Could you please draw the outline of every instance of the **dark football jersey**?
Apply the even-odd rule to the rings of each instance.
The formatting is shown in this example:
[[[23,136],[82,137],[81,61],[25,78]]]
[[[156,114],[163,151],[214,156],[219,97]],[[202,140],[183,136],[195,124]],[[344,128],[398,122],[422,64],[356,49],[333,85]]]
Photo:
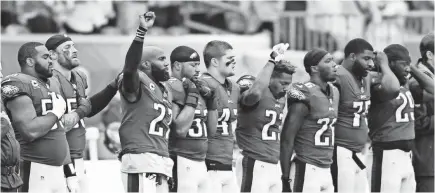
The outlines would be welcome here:
[[[375,100],[372,100],[372,106],[369,110],[368,118],[370,131],[369,132],[370,139],[374,142],[386,142],[404,140],[410,140],[414,139],[415,135],[414,128],[414,101],[411,93],[407,85],[400,87],[400,92],[398,96],[394,99],[387,101],[383,102],[379,102]]]
[[[212,136],[208,135],[208,149],[206,159],[216,161],[223,164],[230,165],[232,164],[234,141],[232,122],[237,119],[237,103],[240,92],[240,89],[237,84],[233,83],[230,79],[226,79],[227,84],[226,88],[222,85],[208,73],[204,73],[201,77],[209,88],[215,93],[217,100],[218,124],[217,123],[216,133]]]
[[[368,130],[367,115],[370,104],[370,76],[363,78],[360,84],[349,71],[340,65],[337,70],[337,80],[340,86],[340,101],[338,109],[338,117],[335,128],[335,140],[336,144],[356,152],[361,152],[367,142],[368,134]]]
[[[159,86],[154,82],[143,72],[139,72],[140,84],[140,93],[136,102],[127,101],[121,88],[121,97],[122,119],[119,132],[122,151],[126,153],[154,153],[165,157],[169,157],[168,149],[169,127],[172,120],[172,97],[164,85]],[[123,78],[123,74],[119,78],[120,83]]]
[[[207,118],[207,108],[204,100],[201,96],[198,100],[198,105],[195,111],[194,119],[186,137],[180,137],[176,136],[174,131],[170,136],[169,143],[169,149],[170,153],[176,155],[190,159],[200,161],[204,161],[207,151],[208,144],[207,133],[207,128],[205,122]],[[173,102],[184,107],[184,103],[186,96],[182,81],[175,78],[170,78],[167,84],[171,91],[173,96]],[[173,123],[170,127],[174,127]]]
[[[28,161],[49,165],[60,166],[70,162],[69,148],[67,142],[64,128],[62,123],[60,121],[53,125],[50,131],[45,135],[31,142],[23,140],[19,131],[15,130],[16,137],[20,144],[20,154],[22,159]],[[34,77],[21,73],[17,73],[5,77],[2,83],[2,97],[6,107],[7,102],[19,96],[26,95],[32,100],[37,116],[44,116],[53,109],[53,103],[50,94],[54,93],[60,95],[60,91],[56,84],[50,85]],[[10,114],[9,108],[7,110],[8,114]]]
[[[331,84],[329,84],[329,88],[330,95],[328,96],[323,93],[318,85],[308,82],[306,83],[297,83],[293,84],[289,92],[289,104],[297,101],[305,103],[309,109],[309,113],[305,118],[301,127],[296,135],[294,143],[294,150],[296,154],[296,158],[302,161],[319,167],[326,168],[331,167],[334,145],[334,128],[337,118],[337,113],[339,101],[339,92],[337,88]]]
[[[67,78],[57,71],[53,69],[53,75],[50,79],[51,84],[57,83],[61,89],[61,94],[67,103],[67,113],[73,112],[78,107],[77,102],[82,97],[86,97],[85,90],[86,92],[87,84],[86,76],[82,73],[78,71],[72,71],[71,81],[67,80]],[[69,145],[71,158],[76,159],[83,158],[83,154],[86,144],[86,135],[85,124],[82,118],[71,130],[66,133],[67,140]]]
[[[237,119],[236,137],[238,146],[243,150],[242,154],[257,160],[275,164],[278,163],[280,154],[280,129],[283,119],[283,111],[285,104],[285,98],[277,99],[273,96],[269,88],[265,88],[263,92],[263,96],[257,104],[251,107],[247,107],[242,104],[239,104],[239,113]]]

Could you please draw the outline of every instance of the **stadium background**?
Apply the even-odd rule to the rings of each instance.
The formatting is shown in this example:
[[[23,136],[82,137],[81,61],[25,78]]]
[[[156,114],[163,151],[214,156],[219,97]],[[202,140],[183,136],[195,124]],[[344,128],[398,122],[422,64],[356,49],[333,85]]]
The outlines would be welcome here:
[[[211,40],[223,40],[229,42],[235,49],[237,62],[235,79],[246,74],[257,75],[267,60],[272,45],[279,42],[289,42],[291,46],[286,58],[298,67],[293,82],[305,81],[308,77],[303,68],[302,61],[307,50],[316,47],[322,47],[333,53],[338,62],[343,56],[342,50],[346,42],[353,38],[360,37],[366,38],[377,50],[381,50],[387,45],[393,43],[404,44],[409,50],[414,63],[419,57],[418,45],[422,35],[434,31],[434,1],[352,1],[324,0],[322,1],[254,1],[208,1],[204,2],[162,1],[131,2],[113,1],[56,1],[24,2],[2,1],[2,12],[1,59],[4,76],[19,71],[16,52],[22,44],[29,41],[36,41],[44,43],[53,33],[66,33],[73,39],[79,52],[78,56],[81,61],[81,69],[87,73],[90,84],[89,95],[96,93],[107,85],[123,67],[127,50],[134,36],[138,14],[151,10],[156,12],[157,20],[154,27],[146,37],[145,44],[158,46],[164,49],[168,56],[173,49],[180,45],[187,45],[202,53],[204,45]],[[88,174],[96,191],[120,192],[122,187],[119,175],[119,164],[114,153],[110,152],[104,144],[105,137],[114,135],[117,126],[109,123],[119,120],[119,109],[115,98],[110,106],[103,112],[87,120],[88,133],[90,150],[87,157],[92,159],[87,164]],[[116,128],[106,135],[107,127]],[[205,72],[205,66],[201,64],[201,70]]]

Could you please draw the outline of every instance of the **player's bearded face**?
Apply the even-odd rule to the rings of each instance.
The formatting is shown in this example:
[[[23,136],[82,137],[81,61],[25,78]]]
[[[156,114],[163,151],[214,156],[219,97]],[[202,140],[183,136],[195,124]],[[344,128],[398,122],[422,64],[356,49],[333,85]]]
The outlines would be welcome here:
[[[374,65],[373,62],[374,55],[372,51],[366,50],[365,49],[364,53],[358,54],[355,59],[356,59],[353,66],[353,73],[361,77],[366,77],[368,74],[369,69],[370,71],[370,67]]]
[[[182,64],[182,73],[183,77],[185,77],[189,79],[195,76],[199,75],[199,68],[200,62],[186,62]]]
[[[52,70],[53,72],[53,67],[49,52],[45,46],[39,46],[35,48],[38,52],[38,54],[33,58],[34,62],[34,67],[36,72],[43,78],[48,78],[52,76],[53,75]]]
[[[59,64],[65,68],[70,70],[80,65],[80,61],[78,58],[78,51],[75,47],[73,42],[72,41],[68,41],[62,44],[57,48]]]
[[[169,80],[170,76],[169,71],[169,67],[168,69],[169,64],[167,62],[163,61],[157,61],[156,63],[152,63],[151,70],[152,75],[157,81],[162,82],[160,81],[165,81]]]

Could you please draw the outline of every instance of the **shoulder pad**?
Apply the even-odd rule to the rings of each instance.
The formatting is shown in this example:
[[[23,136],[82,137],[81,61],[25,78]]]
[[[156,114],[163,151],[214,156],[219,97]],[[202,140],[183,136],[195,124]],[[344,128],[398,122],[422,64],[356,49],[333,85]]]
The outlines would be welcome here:
[[[311,83],[304,83],[306,84],[300,83],[294,83],[292,84],[291,84],[289,89],[287,93],[289,102],[307,102],[309,99],[310,94],[309,89],[311,87],[312,87]]]
[[[30,96],[31,94],[30,85],[33,85],[34,87],[39,86],[36,79],[32,80],[31,78],[26,77],[19,74],[14,74],[6,77],[2,82],[1,90],[2,98],[5,102],[14,98],[22,95],[26,95]]]

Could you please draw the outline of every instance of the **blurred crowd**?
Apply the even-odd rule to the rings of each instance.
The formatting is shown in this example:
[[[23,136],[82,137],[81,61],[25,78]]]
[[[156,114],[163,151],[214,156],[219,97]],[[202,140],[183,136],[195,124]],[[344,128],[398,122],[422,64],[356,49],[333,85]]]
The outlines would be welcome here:
[[[156,23],[156,29],[149,33],[161,34],[180,35],[188,33],[202,33],[206,31],[187,27],[185,21],[187,16],[189,20],[197,22],[233,33],[246,34],[256,33],[266,30],[273,32],[273,22],[284,12],[304,11],[311,14],[343,14],[350,13],[363,15],[364,25],[362,31],[369,29],[371,23],[379,24],[386,20],[395,20],[396,16],[405,14],[410,10],[434,10],[434,1],[405,1],[401,0],[391,1],[366,1],[362,0],[350,1],[331,0],[317,1],[208,1],[201,2],[193,1],[160,1],[156,0],[142,1],[123,1],[97,0],[77,1],[48,0],[44,1],[1,1],[1,34],[46,33],[57,33],[61,32],[83,34],[127,34],[136,32],[133,28],[137,27],[137,15],[149,10],[154,11],[158,16]],[[321,21],[306,21],[305,27],[314,30],[327,31],[331,33],[338,33],[343,29]],[[321,22],[324,25],[316,25]]]

